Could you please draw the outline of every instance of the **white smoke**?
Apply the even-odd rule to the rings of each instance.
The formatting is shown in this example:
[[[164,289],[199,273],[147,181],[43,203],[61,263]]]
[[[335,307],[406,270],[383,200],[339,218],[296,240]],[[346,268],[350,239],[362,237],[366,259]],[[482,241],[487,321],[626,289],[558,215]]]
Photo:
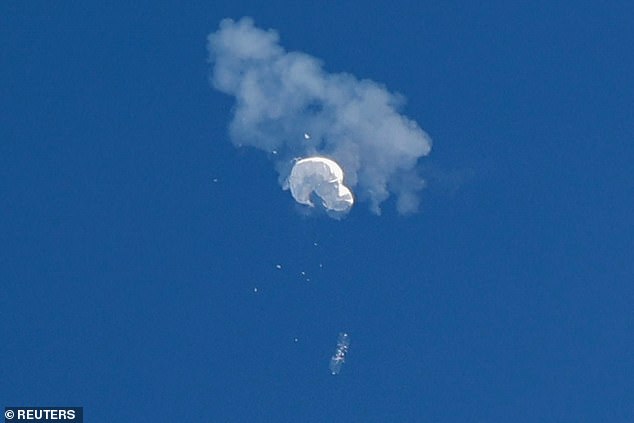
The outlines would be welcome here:
[[[320,60],[300,52],[287,52],[279,44],[279,36],[275,31],[256,28],[250,18],[243,18],[236,22],[230,19],[223,20],[218,31],[208,36],[208,45],[213,66],[213,84],[215,88],[236,98],[235,114],[230,126],[230,137],[237,146],[252,146],[272,153],[283,185],[289,175],[293,157],[321,156],[331,158],[343,168],[347,186],[354,190],[357,199],[369,202],[371,210],[380,214],[380,204],[392,194],[397,196],[397,208],[400,213],[416,212],[419,202],[418,193],[425,184],[416,172],[417,160],[431,151],[431,140],[418,124],[397,112],[404,98],[388,91],[385,87],[370,80],[359,80],[352,75],[343,73],[331,74],[324,71]]]

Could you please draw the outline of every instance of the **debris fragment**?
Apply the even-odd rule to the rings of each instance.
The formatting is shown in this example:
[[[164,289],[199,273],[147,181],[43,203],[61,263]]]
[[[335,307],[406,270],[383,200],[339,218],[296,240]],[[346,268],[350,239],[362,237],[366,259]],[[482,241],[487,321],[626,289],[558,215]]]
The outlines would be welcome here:
[[[341,332],[338,337],[337,346],[334,354],[331,358],[329,367],[333,376],[339,373],[342,365],[345,361],[345,358],[348,351],[349,345],[349,337],[347,333]]]

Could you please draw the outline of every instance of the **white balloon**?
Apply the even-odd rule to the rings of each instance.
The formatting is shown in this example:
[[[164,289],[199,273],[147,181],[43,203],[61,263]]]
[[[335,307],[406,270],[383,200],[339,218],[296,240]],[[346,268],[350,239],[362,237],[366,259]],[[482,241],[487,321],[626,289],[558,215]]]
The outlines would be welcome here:
[[[288,181],[292,196],[299,203],[314,207],[310,197],[312,193],[316,194],[322,201],[322,206],[328,210],[340,212],[346,212],[352,207],[354,200],[351,191],[343,184],[344,174],[340,166],[332,160],[327,158],[317,156],[303,159],[296,162],[291,171]]]

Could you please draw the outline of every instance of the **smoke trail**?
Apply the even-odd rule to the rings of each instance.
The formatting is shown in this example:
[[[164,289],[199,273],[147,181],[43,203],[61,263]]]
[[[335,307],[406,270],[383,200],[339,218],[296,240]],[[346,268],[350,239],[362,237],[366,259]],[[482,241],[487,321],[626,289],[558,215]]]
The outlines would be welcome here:
[[[358,200],[370,202],[371,211],[380,214],[380,204],[392,194],[397,195],[397,208],[400,213],[416,212],[419,202],[418,193],[425,183],[416,173],[417,160],[431,151],[431,140],[418,124],[397,112],[404,101],[402,97],[387,91],[385,87],[370,80],[359,80],[352,75],[343,73],[331,74],[324,71],[319,60],[302,52],[287,52],[279,44],[279,36],[275,31],[256,28],[250,18],[243,18],[236,22],[230,19],[222,20],[218,31],[209,35],[208,46],[213,67],[213,85],[217,89],[236,98],[235,114],[230,126],[230,137],[237,146],[252,146],[272,153],[284,188],[295,157],[320,156],[331,158],[344,170],[346,185],[353,190]]]

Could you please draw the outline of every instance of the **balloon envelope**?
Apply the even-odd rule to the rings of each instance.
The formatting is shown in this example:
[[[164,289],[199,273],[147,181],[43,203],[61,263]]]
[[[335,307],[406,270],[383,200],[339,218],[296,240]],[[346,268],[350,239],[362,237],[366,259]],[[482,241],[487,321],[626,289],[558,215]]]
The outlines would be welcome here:
[[[313,193],[321,199],[323,207],[329,210],[341,212],[347,211],[352,207],[354,200],[351,192],[343,183],[344,174],[342,169],[337,163],[330,159],[316,156],[303,159],[296,162],[292,169],[288,180],[291,193],[295,200],[299,203],[314,207],[311,197]]]

